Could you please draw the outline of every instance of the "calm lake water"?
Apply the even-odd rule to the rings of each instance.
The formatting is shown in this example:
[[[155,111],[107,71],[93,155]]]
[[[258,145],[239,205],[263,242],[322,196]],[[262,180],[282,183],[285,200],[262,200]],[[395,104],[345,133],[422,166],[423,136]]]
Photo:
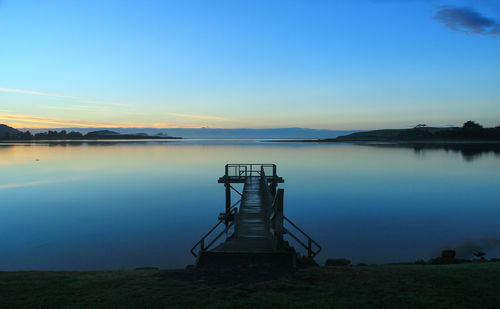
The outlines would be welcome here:
[[[184,267],[195,261],[188,251],[196,241],[216,223],[218,214],[224,210],[224,187],[216,181],[223,174],[225,163],[276,163],[278,174],[285,179],[285,214],[322,245],[323,250],[318,257],[320,263],[328,257],[346,257],[357,263],[387,263],[429,258],[445,247],[465,248],[475,244],[484,245],[488,257],[500,256],[499,239],[500,233],[500,156],[492,152],[473,154],[441,149],[417,150],[412,148],[341,144],[288,143],[268,143],[252,140],[186,140],[178,141],[136,143],[28,144],[0,143],[0,270],[61,270],[122,269],[149,266],[168,268]]]

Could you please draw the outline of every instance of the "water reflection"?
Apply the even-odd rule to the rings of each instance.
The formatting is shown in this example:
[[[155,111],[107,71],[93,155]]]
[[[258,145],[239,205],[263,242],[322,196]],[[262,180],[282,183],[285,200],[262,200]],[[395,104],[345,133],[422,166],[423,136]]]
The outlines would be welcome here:
[[[500,236],[499,173],[500,161],[496,150],[481,150],[482,156],[474,155],[474,165],[465,162],[461,150],[434,148],[423,148],[417,152],[425,152],[425,161],[415,158],[415,148],[375,145],[288,143],[265,143],[253,140],[187,140],[171,142],[126,143],[40,144],[0,144],[0,251],[0,269],[108,269],[133,268],[142,266],[181,267],[193,262],[189,249],[215,222],[218,215],[224,208],[224,188],[216,182],[226,163],[265,162],[278,164],[278,174],[285,178],[285,213],[325,248],[318,258],[320,262],[329,257],[347,257],[354,262],[377,263],[407,261],[423,258],[445,244],[461,242],[465,240]],[[496,254],[497,248],[486,254]]]
[[[492,154],[497,157],[500,156],[500,143],[490,142],[492,143],[387,143],[389,144],[381,143],[362,144],[375,147],[396,148],[405,148],[412,149],[420,158],[424,158],[426,152],[433,151],[442,151],[455,153],[459,153],[465,161],[470,162],[480,158],[484,155]]]

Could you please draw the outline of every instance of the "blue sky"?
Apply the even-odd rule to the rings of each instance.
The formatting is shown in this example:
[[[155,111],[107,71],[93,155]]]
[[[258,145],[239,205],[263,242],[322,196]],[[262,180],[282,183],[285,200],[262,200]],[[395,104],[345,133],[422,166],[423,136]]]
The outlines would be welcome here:
[[[434,125],[459,125],[470,118],[487,126],[500,125],[500,6],[497,1],[382,1],[44,1],[0,0],[0,122],[19,127],[208,127],[238,128],[305,127],[327,129],[367,129],[409,127],[419,123]]]

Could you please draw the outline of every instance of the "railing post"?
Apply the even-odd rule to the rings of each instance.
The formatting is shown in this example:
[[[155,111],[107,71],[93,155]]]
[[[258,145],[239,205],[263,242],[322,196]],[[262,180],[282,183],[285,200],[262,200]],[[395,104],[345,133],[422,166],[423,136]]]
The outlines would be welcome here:
[[[277,183],[276,183],[273,178],[273,180],[269,185],[269,189],[273,199],[276,194]]]
[[[231,207],[231,186],[230,182],[227,181],[225,184],[225,188],[226,190],[225,194],[226,198],[225,209],[226,218],[224,223],[227,228],[229,221],[229,216],[226,216],[229,214]]]
[[[271,183],[269,184],[269,188],[272,196],[274,197],[276,194],[277,183],[276,166],[274,163],[272,166],[272,174],[273,172]]]
[[[275,204],[276,210],[276,214],[274,226],[276,233],[277,241],[278,245],[281,245],[283,238],[284,229],[283,222],[283,209],[284,189],[280,188],[282,189],[278,189],[276,199],[276,206]]]
[[[312,242],[311,238],[308,238],[308,257],[312,257],[313,256],[312,247]]]
[[[233,222],[234,224],[234,233],[236,236],[237,237],[239,233],[238,234],[239,230],[238,228],[239,224],[239,215],[237,207],[235,210]]]

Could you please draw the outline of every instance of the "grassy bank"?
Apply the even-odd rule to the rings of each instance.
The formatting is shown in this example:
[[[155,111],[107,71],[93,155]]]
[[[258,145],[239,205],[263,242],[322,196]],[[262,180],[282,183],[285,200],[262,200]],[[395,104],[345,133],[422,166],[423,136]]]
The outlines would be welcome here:
[[[287,308],[291,307],[304,308],[354,307],[391,307],[494,308],[500,304],[500,263],[470,263],[454,265],[392,265],[341,267],[325,267],[300,270],[294,275],[274,281],[250,284],[228,285],[214,285],[209,282],[199,282],[175,278],[183,278],[183,271],[141,270],[119,271],[65,272],[0,272],[0,308],[199,308]]]

